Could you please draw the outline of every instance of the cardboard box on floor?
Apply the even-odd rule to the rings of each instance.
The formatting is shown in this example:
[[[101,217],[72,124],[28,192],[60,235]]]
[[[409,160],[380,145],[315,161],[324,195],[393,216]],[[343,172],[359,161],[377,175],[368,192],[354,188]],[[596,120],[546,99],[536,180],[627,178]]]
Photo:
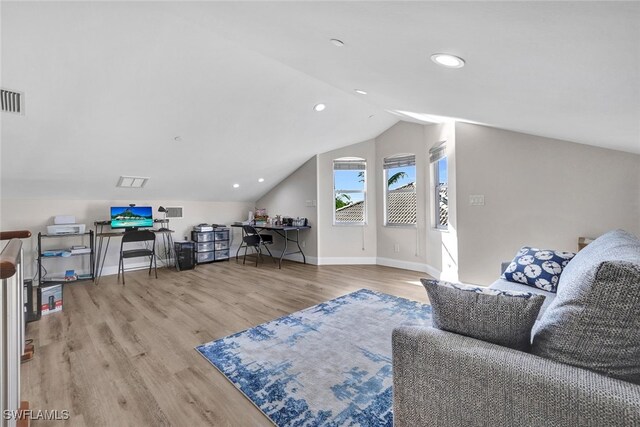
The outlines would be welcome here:
[[[51,284],[49,285],[41,285],[38,289],[38,305],[41,315],[45,315],[61,311],[63,307],[63,284]]]

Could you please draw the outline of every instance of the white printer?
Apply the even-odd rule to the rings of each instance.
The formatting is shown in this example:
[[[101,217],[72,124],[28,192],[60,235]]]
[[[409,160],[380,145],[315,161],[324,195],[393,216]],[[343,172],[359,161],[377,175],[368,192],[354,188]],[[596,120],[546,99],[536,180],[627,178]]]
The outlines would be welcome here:
[[[67,215],[60,215],[54,217],[54,225],[47,225],[47,234],[52,235],[77,234],[85,234],[86,224],[75,224],[75,216]]]

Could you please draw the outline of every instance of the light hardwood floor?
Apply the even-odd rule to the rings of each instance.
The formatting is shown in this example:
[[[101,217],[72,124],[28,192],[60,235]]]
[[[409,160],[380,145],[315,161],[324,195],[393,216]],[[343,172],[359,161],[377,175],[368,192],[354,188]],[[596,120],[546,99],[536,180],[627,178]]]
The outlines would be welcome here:
[[[28,325],[27,337],[35,339],[36,353],[34,360],[22,365],[22,398],[31,401],[31,409],[70,410],[71,420],[51,422],[50,425],[99,426],[159,426],[164,425],[187,426],[213,425],[218,426],[267,426],[272,424],[231,383],[194,350],[196,346],[362,288],[367,288],[427,303],[426,294],[418,280],[425,274],[379,266],[317,266],[288,262],[278,271],[267,257],[259,266],[238,264],[234,261],[201,265],[194,270],[179,272],[172,269],[159,269],[157,280],[140,271],[127,273],[127,286],[117,285],[115,276],[105,277],[97,287],[88,281],[64,285],[64,312],[50,315]],[[34,426],[47,425],[42,421],[32,421]]]

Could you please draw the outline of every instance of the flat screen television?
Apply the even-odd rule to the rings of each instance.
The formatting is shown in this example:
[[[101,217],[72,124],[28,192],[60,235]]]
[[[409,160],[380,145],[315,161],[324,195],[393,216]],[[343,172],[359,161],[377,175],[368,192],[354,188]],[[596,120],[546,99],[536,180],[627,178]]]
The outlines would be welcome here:
[[[128,206],[124,207],[110,207],[111,228],[117,229],[121,228],[130,229],[134,229],[148,227],[153,227],[153,211],[151,206]]]

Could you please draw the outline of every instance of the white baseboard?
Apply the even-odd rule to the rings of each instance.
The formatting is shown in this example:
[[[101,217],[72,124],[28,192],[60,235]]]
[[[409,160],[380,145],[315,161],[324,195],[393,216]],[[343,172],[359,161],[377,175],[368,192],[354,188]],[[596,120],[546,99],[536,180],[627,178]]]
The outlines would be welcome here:
[[[376,265],[376,257],[323,257],[317,259],[317,265]]]
[[[379,265],[414,271],[423,272],[437,279],[442,279],[442,272],[428,264],[381,257],[320,257],[306,256],[306,263],[314,265]],[[118,271],[118,265],[108,265],[103,268],[102,276],[115,275]],[[141,263],[129,264],[126,265],[127,270],[140,270],[148,268],[149,264],[146,261]],[[298,254],[284,256],[285,260],[297,262],[302,262],[302,257]],[[165,267],[164,262],[159,259],[157,267]],[[279,258],[280,254],[272,250],[273,257]],[[235,250],[230,253],[230,258],[235,259]]]
[[[437,279],[442,280],[443,276],[443,274],[441,271],[430,265],[426,264],[426,268],[425,272],[431,276]]]
[[[149,267],[149,261],[145,262],[140,262],[129,264],[125,263],[125,271],[130,271],[148,269]],[[114,275],[118,273],[118,265],[105,265],[102,271],[102,276]],[[157,266],[158,268],[165,267],[164,261],[158,259]]]
[[[379,257],[377,259],[377,264],[380,265],[397,268],[409,270],[422,272],[426,273],[435,278],[440,279],[442,273],[431,265],[425,263],[421,263],[399,260],[389,258]]]

